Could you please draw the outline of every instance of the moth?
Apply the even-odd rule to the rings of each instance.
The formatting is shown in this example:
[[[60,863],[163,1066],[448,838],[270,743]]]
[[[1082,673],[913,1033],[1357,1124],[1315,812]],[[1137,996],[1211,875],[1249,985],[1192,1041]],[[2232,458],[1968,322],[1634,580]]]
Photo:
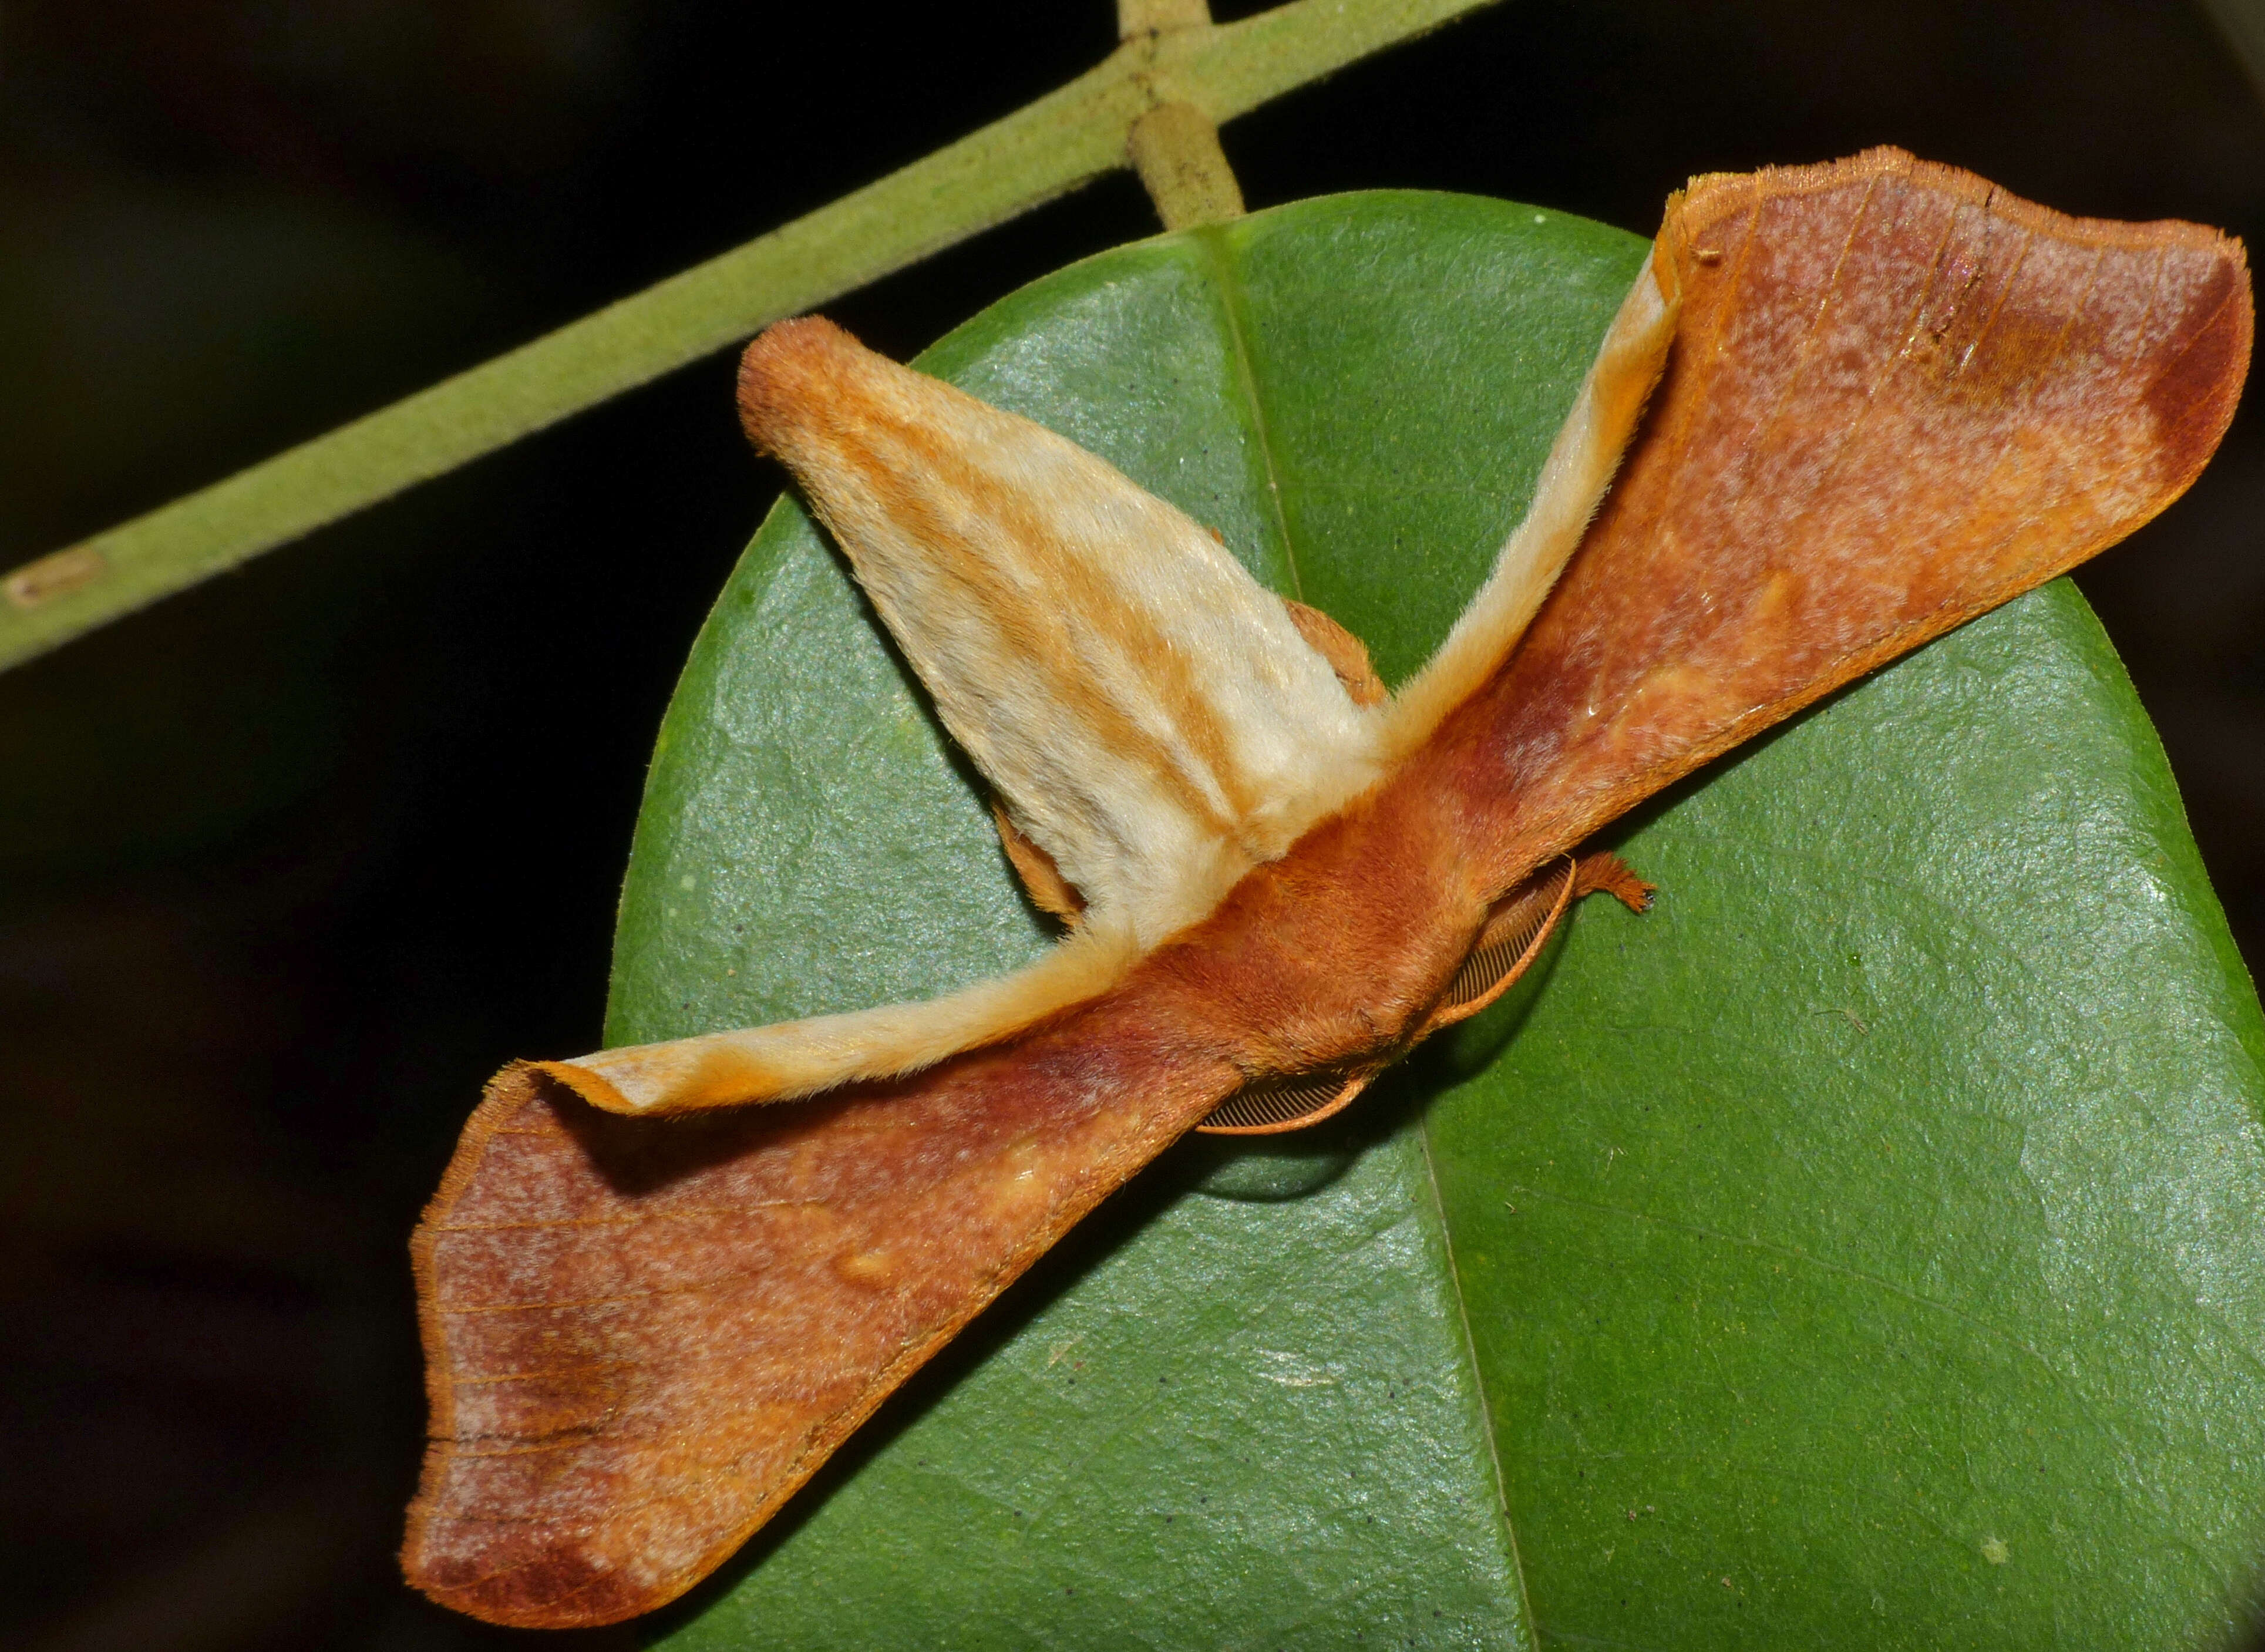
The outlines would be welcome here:
[[[905,1379],[1075,1222],[1190,1129],[1295,1128],[1351,1103],[1375,1073],[1506,986],[1577,895],[1603,889],[1641,908],[1647,886],[1584,843],[1635,804],[1854,678],[2082,561],[2155,515],[2192,482],[2224,433],[2247,372],[2254,316],[2240,244],[2196,225],[2079,221],[2012,198],[1971,175],[1883,149],[1827,165],[1700,178],[1677,196],[1550,452],[1528,513],[1437,655],[1395,695],[1383,692],[1357,638],[1258,586],[1200,526],[1059,437],[871,354],[822,320],[782,324],[748,347],[739,392],[749,435],[790,467],[958,740],[997,792],[1001,843],[1036,900],[1063,918],[1061,942],[1035,966],[936,1000],[509,1067],[490,1084],[413,1242],[433,1428],[403,1558],[410,1580],[438,1601],[500,1624],[611,1623],[672,1600],[723,1561]]]

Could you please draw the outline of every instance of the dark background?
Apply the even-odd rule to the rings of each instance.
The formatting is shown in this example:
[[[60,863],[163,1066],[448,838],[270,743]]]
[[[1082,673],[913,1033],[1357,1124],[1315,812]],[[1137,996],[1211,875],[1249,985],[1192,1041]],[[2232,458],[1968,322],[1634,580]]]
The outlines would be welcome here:
[[[404,1241],[483,1078],[507,1057],[587,1048],[600,1024],[612,910],[652,730],[705,607],[778,482],[742,448],[717,358],[0,680],[0,1640],[33,1648],[461,1648],[512,1641],[413,1600],[390,1561],[424,1421]],[[1060,84],[1113,45],[1107,0],[911,9],[769,6],[737,0],[11,0],[0,11],[0,567],[113,523],[818,206]],[[1511,195],[1646,231],[1688,172],[1825,158],[1890,140],[2077,214],[2201,219],[2257,240],[2265,229],[2265,106],[2203,11],[2169,0],[1577,4],[1521,0],[1231,125],[1225,142],[1254,207],[1351,186],[1410,186]],[[2161,727],[2205,854],[2249,958],[2265,957],[2265,431],[2248,410],[2189,499],[2082,578]],[[1119,176],[827,308],[879,349],[904,356],[1022,281],[1155,226],[1138,186]]]

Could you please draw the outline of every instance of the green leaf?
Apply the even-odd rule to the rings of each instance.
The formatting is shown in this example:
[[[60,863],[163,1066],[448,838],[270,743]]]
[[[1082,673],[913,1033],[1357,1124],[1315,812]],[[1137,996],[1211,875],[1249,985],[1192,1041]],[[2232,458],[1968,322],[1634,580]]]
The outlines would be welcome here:
[[[1339,1125],[1255,1147],[1183,1142],[1039,1268],[878,1416],[724,1577],[659,1626],[684,1648],[2185,1646],[2230,1634],[2265,1533],[2265,1025],[2199,866],[2159,750],[2104,638],[2065,583],[2038,593],[1876,677],[1642,812],[1621,848],[1664,893],[1642,920],[1596,901],[1520,989],[1402,1067]],[[1404,676],[1445,630],[1511,525],[1643,244],[1594,224],[1500,202],[1391,193],[1322,200],[1095,258],[1010,297],[936,347],[925,367],[1082,441],[1221,532],[1256,571],[1362,633],[1387,677]],[[1047,943],[1001,861],[979,789],[816,531],[783,504],[758,535],[697,644],[662,733],[623,897],[609,1040],[648,1039],[925,995],[1023,962]]]

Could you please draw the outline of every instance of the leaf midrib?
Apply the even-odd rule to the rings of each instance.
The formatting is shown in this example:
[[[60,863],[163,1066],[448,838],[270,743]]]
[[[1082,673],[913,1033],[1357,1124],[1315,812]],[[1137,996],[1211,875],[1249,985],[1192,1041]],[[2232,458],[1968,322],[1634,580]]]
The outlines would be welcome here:
[[[1279,466],[1259,383],[1257,368],[1250,341],[1252,333],[1247,294],[1225,228],[1199,233],[1193,238],[1203,252],[1205,271],[1220,295],[1225,345],[1235,373],[1235,382],[1245,401],[1257,456],[1261,462],[1263,488],[1293,600],[1304,600],[1303,581],[1284,502]]]
[[[1540,1636],[1524,1571],[1522,1555],[1508,1499],[1507,1480],[1497,1442],[1493,1404],[1479,1360],[1455,1251],[1454,1234],[1447,1218],[1438,1179],[1427,1110],[1419,1113],[1412,1127],[1422,1157],[1430,1213],[1437,1224],[1440,1245],[1446,1257],[1449,1293],[1455,1306],[1459,1350],[1469,1372],[1494,1478],[1497,1503],[1510,1569],[1524,1624],[1537,1644]]]
[[[1446,1265],[1446,1285],[1455,1313],[1455,1342],[1485,1444],[1504,1555],[1515,1592],[1523,1637],[1528,1645],[1539,1647],[1541,1633],[1533,1608],[1498,1444],[1494,1405],[1485,1383],[1456,1257],[1454,1232],[1446,1212],[1425,1107],[1409,1127],[1421,1158],[1424,1190],[1412,1213],[1431,1226]],[[1225,229],[1215,229],[1193,237],[1203,249],[1205,273],[1219,295],[1225,344],[1235,372],[1235,388],[1243,395],[1271,513],[1294,599],[1304,597],[1297,548],[1289,523],[1281,481],[1284,471],[1268,418],[1246,287]]]

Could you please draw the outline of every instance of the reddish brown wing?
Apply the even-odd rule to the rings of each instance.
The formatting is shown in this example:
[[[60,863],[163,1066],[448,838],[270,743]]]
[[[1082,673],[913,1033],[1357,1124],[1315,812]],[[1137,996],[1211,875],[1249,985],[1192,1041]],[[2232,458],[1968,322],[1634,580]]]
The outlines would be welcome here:
[[[1700,179],[1670,208],[1659,243],[1684,290],[1679,338],[1650,418],[1597,523],[1508,670],[1459,713],[1457,781],[1494,800],[1502,886],[1673,780],[1852,679],[2089,557],[2158,513],[2191,483],[2225,432],[2245,375],[2252,337],[2251,293],[2240,244],[2197,225],[2077,221],[2017,200],[1970,175],[1884,149],[1832,165]]]
[[[1120,1012],[1001,1054],[972,1058],[885,1092],[671,1120],[639,1120],[599,1112],[525,1067],[504,1073],[476,1115],[414,1243],[434,1434],[403,1556],[410,1579],[437,1600],[491,1621],[543,1627],[612,1622],[670,1600],[725,1558],[898,1384],[1077,1219],[1238,1082],[1238,1073],[1168,1052]]]

